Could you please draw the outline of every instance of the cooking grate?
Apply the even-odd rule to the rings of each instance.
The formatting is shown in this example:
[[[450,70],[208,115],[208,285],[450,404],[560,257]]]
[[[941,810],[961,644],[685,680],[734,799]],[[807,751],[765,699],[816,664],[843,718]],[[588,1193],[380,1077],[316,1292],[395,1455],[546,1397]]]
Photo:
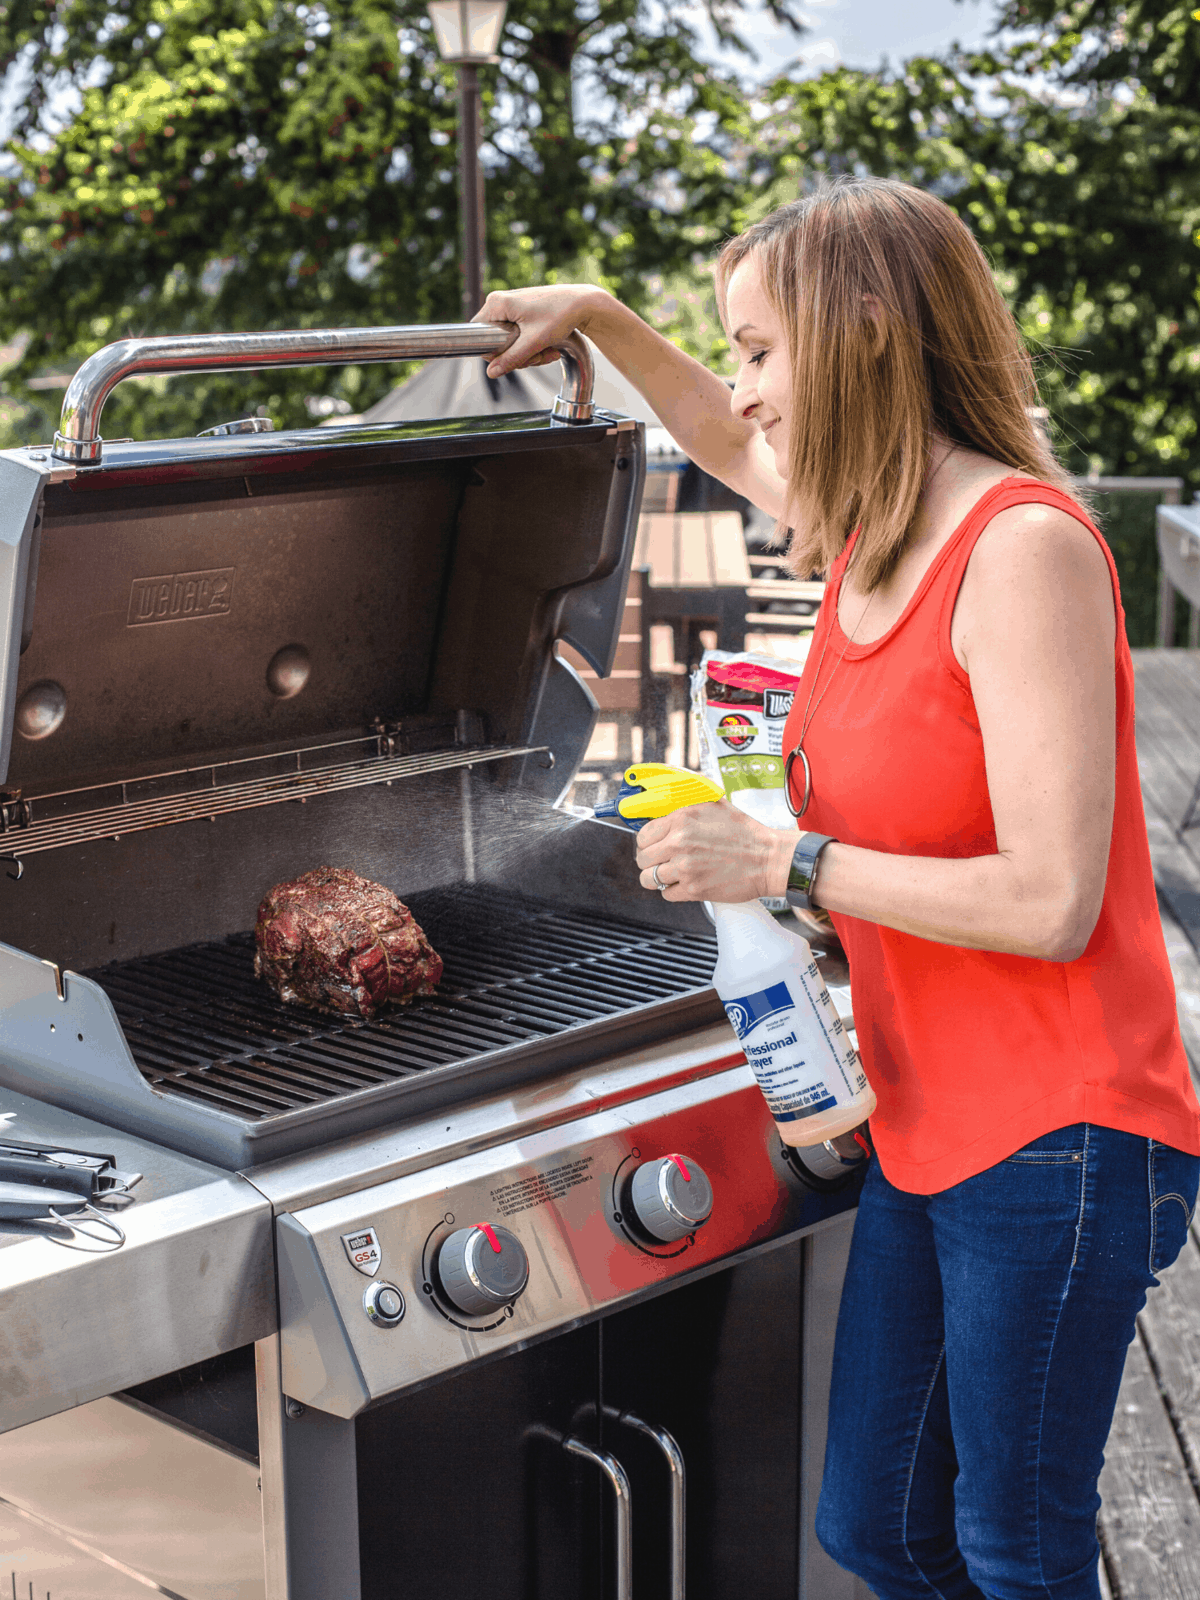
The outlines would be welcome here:
[[[487,888],[461,886],[413,895],[408,903],[446,965],[438,995],[386,1010],[372,1021],[336,1018],[281,1002],[253,974],[253,935],[248,933],[102,967],[88,974],[108,992],[140,1070],[155,1090],[185,1097],[249,1121],[272,1117],[578,1028],[709,985],[715,957],[715,937],[670,931],[516,898]]]

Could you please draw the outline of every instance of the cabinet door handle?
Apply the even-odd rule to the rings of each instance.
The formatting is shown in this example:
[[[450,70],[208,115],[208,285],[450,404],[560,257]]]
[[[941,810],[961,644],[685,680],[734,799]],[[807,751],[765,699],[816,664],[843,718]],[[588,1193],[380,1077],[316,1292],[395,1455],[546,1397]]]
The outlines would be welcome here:
[[[665,1428],[653,1426],[631,1412],[605,1406],[604,1413],[618,1422],[643,1434],[657,1444],[667,1463],[670,1474],[670,1515],[671,1519],[670,1578],[670,1600],[685,1600],[686,1584],[686,1477],[684,1456],[676,1440]]]
[[[577,1438],[568,1436],[562,1440],[562,1449],[596,1465],[606,1477],[614,1493],[616,1516],[616,1600],[632,1600],[632,1515],[630,1482],[624,1469],[615,1456],[608,1452],[597,1451]]]

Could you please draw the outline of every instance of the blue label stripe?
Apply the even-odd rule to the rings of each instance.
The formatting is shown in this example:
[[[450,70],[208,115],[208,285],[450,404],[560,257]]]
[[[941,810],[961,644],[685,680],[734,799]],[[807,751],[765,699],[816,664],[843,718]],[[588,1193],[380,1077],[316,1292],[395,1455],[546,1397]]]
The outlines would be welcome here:
[[[790,1008],[792,1004],[792,998],[786,983],[780,982],[764,990],[725,1003],[725,1009],[730,1022],[739,1038],[744,1038],[768,1018]]]

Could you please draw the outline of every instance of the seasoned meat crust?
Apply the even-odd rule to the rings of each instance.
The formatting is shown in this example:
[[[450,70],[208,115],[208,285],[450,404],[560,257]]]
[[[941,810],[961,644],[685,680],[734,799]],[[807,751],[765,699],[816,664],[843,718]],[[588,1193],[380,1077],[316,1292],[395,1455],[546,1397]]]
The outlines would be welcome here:
[[[283,1001],[369,1018],[388,1001],[405,1003],[420,995],[433,995],[444,966],[407,908],[388,889],[347,869],[323,866],[273,888],[262,901],[257,913],[255,974],[269,983]]]

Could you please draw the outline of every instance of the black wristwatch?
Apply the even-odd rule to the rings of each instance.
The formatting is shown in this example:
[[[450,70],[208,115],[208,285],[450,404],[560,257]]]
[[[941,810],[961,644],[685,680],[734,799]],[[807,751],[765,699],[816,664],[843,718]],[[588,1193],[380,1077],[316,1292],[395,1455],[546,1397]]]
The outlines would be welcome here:
[[[806,832],[801,835],[793,854],[786,889],[786,898],[790,907],[805,910],[816,909],[811,898],[812,887],[815,880],[820,854],[827,845],[837,841],[830,836],[812,832]]]

